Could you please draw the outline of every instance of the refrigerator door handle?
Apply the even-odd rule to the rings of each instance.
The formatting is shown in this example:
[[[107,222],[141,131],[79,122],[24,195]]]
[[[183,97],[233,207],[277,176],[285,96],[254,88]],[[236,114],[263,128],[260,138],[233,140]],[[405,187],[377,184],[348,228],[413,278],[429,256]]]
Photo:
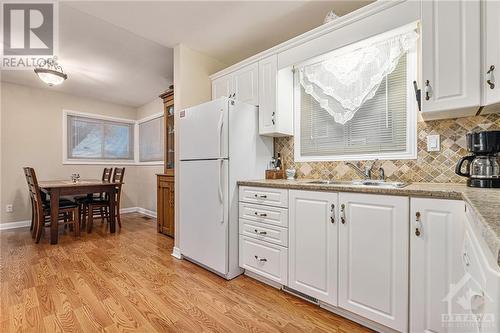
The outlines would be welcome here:
[[[223,177],[223,172],[224,160],[220,158],[219,175],[218,189],[219,199],[222,205],[221,222],[222,225],[224,222],[224,204],[223,191],[222,187],[223,187],[222,181]]]
[[[223,195],[222,186],[222,182],[223,174],[222,176],[223,170],[223,166],[224,160],[222,159],[220,159],[219,176],[219,185],[218,189],[219,199],[222,204],[223,202]]]
[[[219,157],[221,157],[223,152],[222,151],[222,146],[221,148],[222,140],[222,131],[224,123],[224,112],[225,111],[221,110],[220,118],[218,124],[218,143],[219,153]]]

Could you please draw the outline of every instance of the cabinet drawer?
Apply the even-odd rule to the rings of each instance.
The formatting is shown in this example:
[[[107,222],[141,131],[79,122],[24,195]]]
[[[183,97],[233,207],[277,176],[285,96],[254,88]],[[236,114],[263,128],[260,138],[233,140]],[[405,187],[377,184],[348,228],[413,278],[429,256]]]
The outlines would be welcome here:
[[[243,219],[239,219],[239,233],[242,235],[254,238],[278,245],[286,247],[288,246],[288,229],[251,221]]]
[[[239,242],[239,259],[240,267],[286,286],[288,277],[287,274],[288,270],[287,266],[288,256],[288,251],[286,248],[268,243],[248,237],[240,235]]]
[[[268,206],[245,203],[239,202],[239,217],[244,219],[258,222],[268,224],[284,227],[288,227],[288,210],[283,208],[273,207]]]
[[[282,207],[288,207],[288,190],[284,189],[280,189],[257,187],[253,187],[241,186],[239,189],[239,201],[253,203]]]

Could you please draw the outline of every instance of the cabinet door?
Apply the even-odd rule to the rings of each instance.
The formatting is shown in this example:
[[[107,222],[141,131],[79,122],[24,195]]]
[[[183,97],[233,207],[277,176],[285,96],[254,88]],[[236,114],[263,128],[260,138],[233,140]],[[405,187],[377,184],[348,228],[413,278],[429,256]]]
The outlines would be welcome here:
[[[498,103],[500,102],[500,17],[500,1],[482,1],[483,35],[483,51],[482,86],[484,93],[484,98],[483,105],[488,105]]]
[[[408,262],[409,198],[405,197],[349,193],[339,193],[340,213],[339,236],[339,306],[347,310],[399,331],[406,332],[408,324]]]
[[[425,119],[433,119],[464,116],[470,114],[475,114],[480,104],[480,2],[464,0],[451,1],[430,0],[422,2],[422,81],[422,114]]]
[[[290,190],[289,197],[289,287],[308,295],[333,305],[337,305],[337,229],[336,207],[338,198],[337,193]]]
[[[222,97],[229,97],[233,92],[233,79],[232,74],[228,74],[212,81],[212,99],[216,99]]]
[[[259,85],[259,134],[265,134],[274,133],[276,130],[276,110],[277,88],[277,55],[273,55],[259,61],[258,67],[259,69],[258,79]]]
[[[447,328],[443,326],[442,315],[448,314],[448,303],[442,300],[447,296],[451,284],[460,281],[461,252],[460,247],[463,232],[465,209],[463,201],[416,198],[411,198],[411,225],[410,234],[411,254],[410,283],[411,287],[410,298],[410,332],[449,332]]]
[[[258,90],[258,62],[247,66],[237,71],[233,74],[234,98],[239,101],[254,105],[259,105]]]

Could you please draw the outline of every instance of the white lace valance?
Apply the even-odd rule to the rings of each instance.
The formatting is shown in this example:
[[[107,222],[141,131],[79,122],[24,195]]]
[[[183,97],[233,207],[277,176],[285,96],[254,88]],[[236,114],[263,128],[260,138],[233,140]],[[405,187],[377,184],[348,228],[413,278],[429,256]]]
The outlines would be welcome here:
[[[311,95],[320,105],[324,109],[332,115],[337,123],[344,124],[349,121],[363,104],[374,96],[384,78],[395,69],[401,56],[416,45],[418,35],[415,31],[415,25],[410,25],[358,43],[342,48],[331,53],[321,61],[300,67],[299,72],[300,83],[304,88],[306,93]]]

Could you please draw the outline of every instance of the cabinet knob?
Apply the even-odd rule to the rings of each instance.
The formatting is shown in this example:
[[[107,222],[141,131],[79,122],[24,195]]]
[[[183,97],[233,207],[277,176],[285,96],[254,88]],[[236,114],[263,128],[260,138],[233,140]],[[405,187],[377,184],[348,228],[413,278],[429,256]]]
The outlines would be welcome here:
[[[486,81],[490,88],[490,89],[494,89],[495,87],[495,80],[493,71],[495,70],[495,66],[493,65],[492,64],[489,68],[489,71],[488,69],[487,74],[489,77]]]

